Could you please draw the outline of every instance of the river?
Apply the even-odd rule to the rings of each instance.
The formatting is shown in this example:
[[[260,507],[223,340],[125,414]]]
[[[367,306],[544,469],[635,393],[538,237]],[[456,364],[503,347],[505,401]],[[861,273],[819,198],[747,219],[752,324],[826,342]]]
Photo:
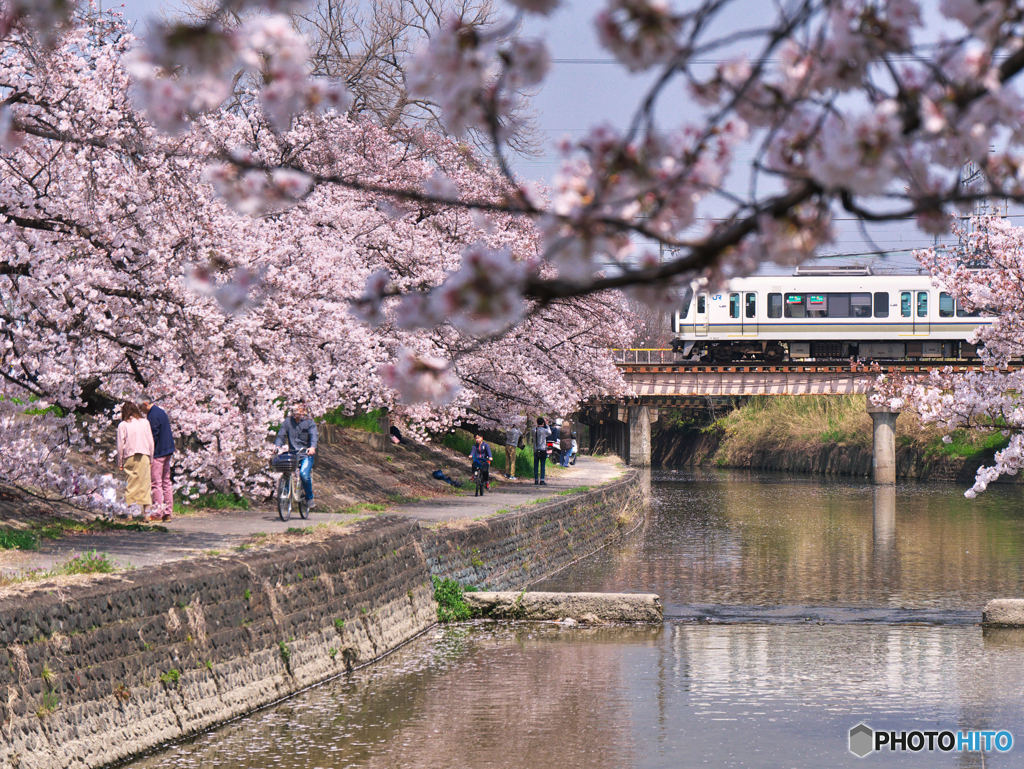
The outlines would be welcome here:
[[[1024,630],[985,631],[976,624],[989,598],[1024,596],[1024,488],[998,485],[971,502],[952,484],[907,484],[885,489],[861,482],[724,471],[660,471],[653,474],[651,511],[641,531],[539,585],[537,589],[657,592],[666,607],[666,621],[658,627],[586,628],[528,624],[473,624],[433,629],[386,659],[211,732],[132,763],[133,768],[216,767],[304,769],[354,767],[617,767],[811,767],[889,765],[991,767],[1024,765]],[[849,730],[861,722],[881,731],[1009,731],[1018,742],[1009,750],[879,751],[862,760],[847,751]]]

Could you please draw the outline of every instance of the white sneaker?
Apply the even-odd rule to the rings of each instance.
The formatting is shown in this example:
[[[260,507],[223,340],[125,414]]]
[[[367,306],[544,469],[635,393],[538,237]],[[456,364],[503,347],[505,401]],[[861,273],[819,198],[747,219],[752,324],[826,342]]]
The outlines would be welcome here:
[[[517,480],[515,476],[511,476],[510,475],[509,480],[513,481]]]

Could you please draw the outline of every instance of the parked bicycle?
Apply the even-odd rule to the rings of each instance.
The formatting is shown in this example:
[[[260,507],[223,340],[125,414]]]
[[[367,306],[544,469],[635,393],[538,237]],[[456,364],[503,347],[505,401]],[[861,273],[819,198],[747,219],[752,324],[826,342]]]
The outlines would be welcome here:
[[[276,455],[271,461],[273,469],[282,473],[277,485],[276,494],[277,505],[280,519],[285,522],[290,519],[293,508],[297,510],[302,519],[307,519],[310,513],[299,472],[299,468],[302,458],[298,452],[291,451]]]

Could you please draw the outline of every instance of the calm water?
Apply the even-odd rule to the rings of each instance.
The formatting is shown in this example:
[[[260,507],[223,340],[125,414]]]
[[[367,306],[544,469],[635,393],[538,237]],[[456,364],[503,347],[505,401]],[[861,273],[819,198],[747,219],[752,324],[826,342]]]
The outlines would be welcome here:
[[[1024,497],[1018,488],[997,488],[971,503],[953,486],[898,486],[891,495],[858,483],[835,483],[727,473],[689,474],[655,473],[652,513],[644,529],[619,549],[606,551],[541,586],[545,589],[654,591],[662,595],[670,620],[655,628],[562,628],[550,625],[471,625],[435,630],[377,664],[304,693],[279,705],[132,764],[136,767],[281,767],[288,769],[324,767],[646,767],[1013,766],[1024,766],[1024,631],[983,632],[976,624],[984,601],[993,596],[1024,595]],[[848,729],[861,721],[881,729],[1008,729],[1019,743],[1008,753],[873,754],[860,761],[846,751]]]

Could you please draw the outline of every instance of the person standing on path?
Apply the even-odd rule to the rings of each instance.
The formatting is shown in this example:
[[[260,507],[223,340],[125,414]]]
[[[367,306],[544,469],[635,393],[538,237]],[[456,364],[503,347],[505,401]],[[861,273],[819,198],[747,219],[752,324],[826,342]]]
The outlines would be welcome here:
[[[571,456],[572,440],[572,433],[570,420],[566,419],[561,422],[559,430],[559,435],[561,458],[561,463],[563,467],[568,467]]]
[[[318,442],[318,433],[317,428],[304,403],[299,402],[293,405],[291,415],[285,418],[280,427],[275,442],[276,447],[283,450],[286,442],[288,450],[298,453],[300,458],[299,473],[303,484],[307,505],[311,511],[313,507],[313,489],[311,475]]]
[[[546,423],[545,417],[537,417],[537,425],[532,432],[531,440],[534,451],[534,467],[535,485],[539,484],[546,485],[545,476],[547,453],[547,440],[551,432]]]
[[[150,518],[154,520],[171,521],[173,506],[173,493],[171,481],[171,458],[176,448],[168,416],[165,410],[153,404],[152,398],[147,395],[142,398],[141,410],[149,423],[152,432],[154,448],[151,466],[151,483],[154,508]]]
[[[506,433],[505,445],[506,463],[506,477],[510,480],[516,480],[515,471],[516,460],[518,445],[522,434],[513,421]]]
[[[125,402],[121,409],[122,421],[118,424],[116,451],[118,467],[127,474],[126,505],[139,505],[141,509],[141,518],[146,519],[148,508],[152,505],[150,464],[154,451],[153,437],[149,422],[144,418],[138,406],[132,402]]]

